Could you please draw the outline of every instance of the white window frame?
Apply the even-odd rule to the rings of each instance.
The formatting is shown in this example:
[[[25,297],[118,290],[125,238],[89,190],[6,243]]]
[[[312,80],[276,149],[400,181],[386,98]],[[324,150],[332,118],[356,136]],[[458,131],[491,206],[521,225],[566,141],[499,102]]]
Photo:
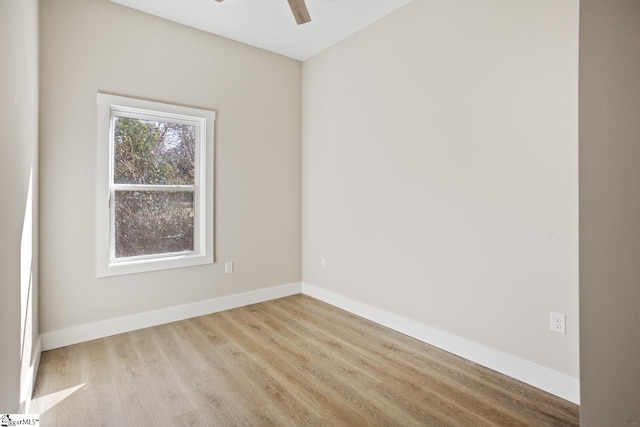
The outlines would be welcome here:
[[[101,93],[97,93],[98,112],[97,127],[97,175],[96,208],[97,276],[104,277],[210,264],[214,262],[214,233],[213,220],[214,198],[214,130],[215,112],[211,111]],[[187,124],[196,126],[195,180],[193,185],[145,185],[115,184],[113,179],[114,121],[115,116],[165,121]],[[164,254],[157,254],[120,258],[115,257],[115,190],[164,191],[177,191],[188,191],[194,193],[194,250]]]

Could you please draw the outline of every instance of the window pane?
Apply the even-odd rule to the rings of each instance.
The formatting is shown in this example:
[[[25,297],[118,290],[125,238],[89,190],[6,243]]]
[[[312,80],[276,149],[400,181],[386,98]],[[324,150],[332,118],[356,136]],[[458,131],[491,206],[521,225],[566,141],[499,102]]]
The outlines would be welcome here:
[[[196,126],[176,123],[138,119],[116,116],[114,126],[114,182],[118,184],[177,185],[193,185],[195,172],[195,142]]]
[[[115,254],[116,258],[144,255],[159,254],[194,250],[193,230],[194,224],[194,196],[192,192],[133,191],[116,191],[115,198]]]

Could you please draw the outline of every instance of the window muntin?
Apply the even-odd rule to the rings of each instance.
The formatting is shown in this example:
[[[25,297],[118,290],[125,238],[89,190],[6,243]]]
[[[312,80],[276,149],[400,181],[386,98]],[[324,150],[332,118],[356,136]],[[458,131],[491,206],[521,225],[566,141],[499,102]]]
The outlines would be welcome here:
[[[98,276],[104,276],[204,264],[213,262],[213,128],[214,112],[98,93],[99,118],[98,122],[99,158],[99,194],[106,189],[108,196],[108,213],[101,206],[99,195],[98,218]]]

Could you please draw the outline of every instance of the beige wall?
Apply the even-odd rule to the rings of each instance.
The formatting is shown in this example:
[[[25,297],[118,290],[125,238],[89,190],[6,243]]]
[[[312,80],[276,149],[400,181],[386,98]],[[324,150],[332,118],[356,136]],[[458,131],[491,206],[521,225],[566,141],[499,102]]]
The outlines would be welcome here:
[[[580,288],[581,336],[580,343],[581,391],[581,426],[636,426],[640,424],[640,264],[640,164],[640,2],[633,0],[582,0],[580,26]]]
[[[303,64],[303,281],[521,358],[577,379],[578,375],[578,154],[577,128],[578,0],[435,0],[415,1]],[[549,331],[549,311],[567,314],[567,336]],[[326,257],[327,269],[320,269],[320,257]]]
[[[0,413],[16,413],[24,405],[28,395],[28,389],[31,378],[30,371],[38,334],[37,298],[38,288],[37,256],[38,252],[38,43],[38,0],[1,0],[0,5],[0,57],[2,61],[0,68],[0,128],[3,132],[0,144],[0,260]]]
[[[46,332],[102,320],[300,281],[301,277],[301,185],[300,181],[301,131],[301,64],[296,61],[147,15],[104,0],[43,0],[41,6],[41,156],[42,160],[41,239],[41,329]],[[96,95],[98,91],[216,110],[216,253],[218,262],[213,265],[99,279],[95,272],[95,215]],[[225,276],[223,265],[228,260],[235,261],[235,273]]]

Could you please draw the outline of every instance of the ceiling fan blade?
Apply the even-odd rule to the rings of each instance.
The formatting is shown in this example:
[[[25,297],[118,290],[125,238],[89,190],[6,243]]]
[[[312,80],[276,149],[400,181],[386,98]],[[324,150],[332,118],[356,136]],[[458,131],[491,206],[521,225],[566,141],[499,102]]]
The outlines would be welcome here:
[[[311,20],[309,13],[304,0],[288,0],[289,5],[297,23],[299,25],[312,21]]]
[[[289,5],[296,21],[299,26],[303,24],[311,21],[310,15],[307,8],[304,0],[288,0]],[[214,0],[218,2],[222,2],[225,0]]]

